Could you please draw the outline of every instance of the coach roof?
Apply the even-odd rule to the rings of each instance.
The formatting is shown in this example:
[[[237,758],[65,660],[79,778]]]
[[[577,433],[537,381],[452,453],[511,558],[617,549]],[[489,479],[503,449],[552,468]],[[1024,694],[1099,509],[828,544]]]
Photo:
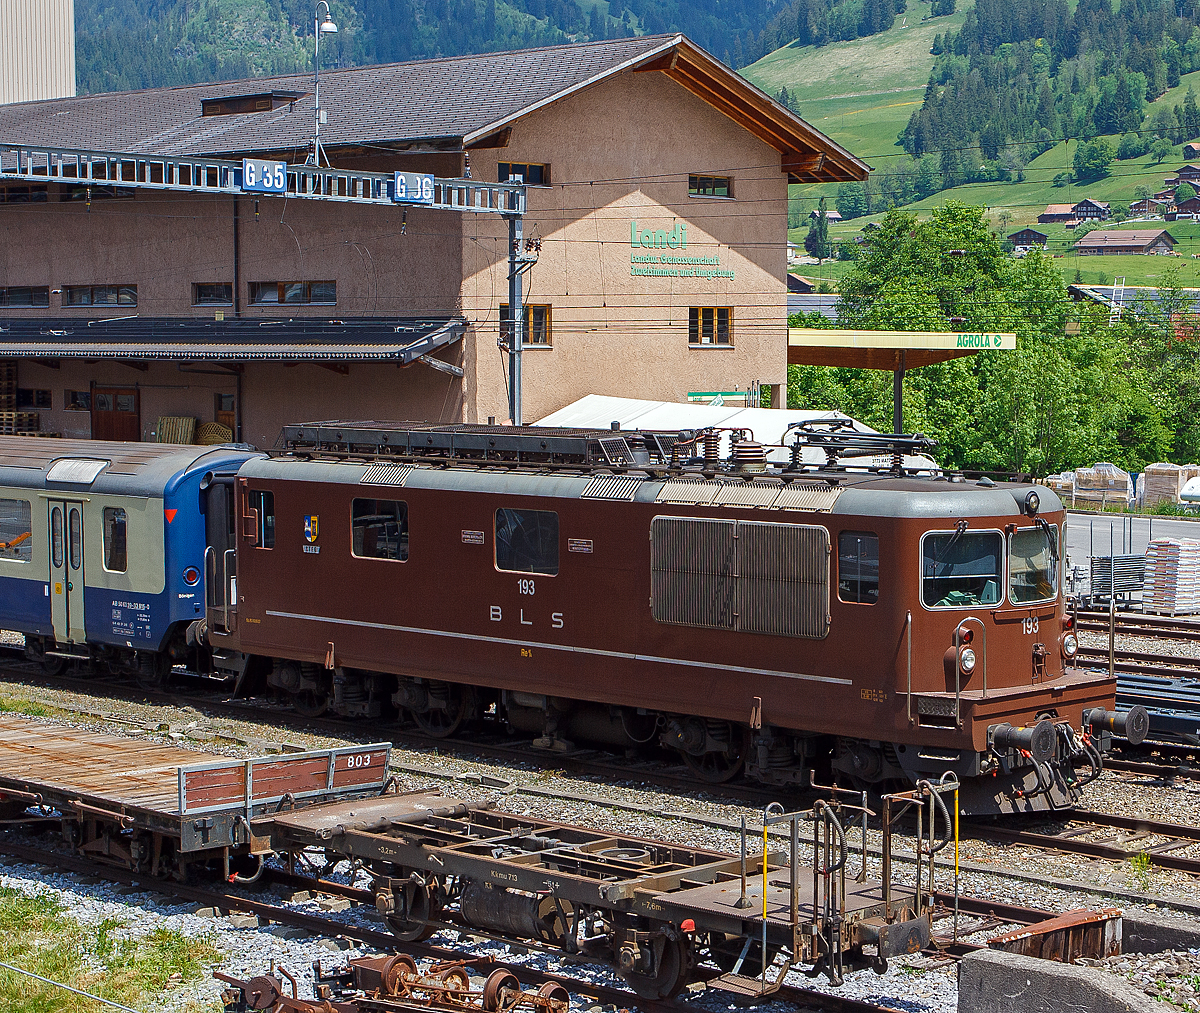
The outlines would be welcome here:
[[[326,148],[448,150],[503,145],[506,130],[524,116],[611,77],[628,71],[656,71],[664,74],[781,152],[783,170],[798,181],[864,180],[869,169],[864,163],[681,35],[673,34],[327,71],[322,77],[322,106],[330,114],[320,133]],[[305,152],[310,141],[314,103],[310,73],[51,100],[0,106],[0,141],[78,149],[134,152],[172,156]],[[203,106],[251,97],[266,99],[260,111],[203,116]]]

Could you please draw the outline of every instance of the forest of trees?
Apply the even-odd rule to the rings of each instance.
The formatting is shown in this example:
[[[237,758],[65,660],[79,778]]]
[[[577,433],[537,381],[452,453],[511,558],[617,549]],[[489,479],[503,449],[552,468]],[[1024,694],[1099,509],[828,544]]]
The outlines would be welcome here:
[[[741,66],[762,54],[761,26],[767,23],[779,0],[609,0],[607,8],[582,0],[332,0],[332,14],[341,31],[322,40],[322,63],[331,66],[358,65],[680,31],[733,66]],[[313,0],[76,0],[77,80],[80,93],[136,89],[304,70],[312,66]],[[891,26],[892,5],[905,0],[841,0],[832,19],[834,37],[851,37]],[[829,7],[834,0],[803,0]],[[854,28],[840,27],[841,19],[852,21]]]
[[[914,112],[899,139],[910,159],[895,159],[866,186],[852,183],[839,192],[838,209],[843,215],[879,212],[963,183],[1023,179],[1026,163],[1064,138],[1086,145],[1100,135],[1126,134],[1115,157],[1135,157],[1152,150],[1156,138],[1175,145],[1200,134],[1200,116],[1194,95],[1177,105],[1158,103],[1147,118],[1147,105],[1180,82],[1181,75],[1200,68],[1200,4],[1188,0],[1082,0],[1072,14],[1065,0],[978,0],[959,32],[936,37],[933,50],[937,56],[920,109]],[[1084,166],[1088,179],[1104,174],[1106,166],[1096,169],[1094,144]]]

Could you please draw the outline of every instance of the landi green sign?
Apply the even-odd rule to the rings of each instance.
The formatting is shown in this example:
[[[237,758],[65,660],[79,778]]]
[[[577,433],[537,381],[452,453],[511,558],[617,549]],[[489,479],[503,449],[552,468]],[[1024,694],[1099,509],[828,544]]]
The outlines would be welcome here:
[[[678,221],[671,230],[639,229],[637,220],[630,220],[630,249],[661,250],[666,252],[631,253],[631,275],[641,277],[675,277],[708,279],[721,278],[734,280],[734,269],[721,267],[719,255],[690,255],[682,251],[687,251],[687,224]]]

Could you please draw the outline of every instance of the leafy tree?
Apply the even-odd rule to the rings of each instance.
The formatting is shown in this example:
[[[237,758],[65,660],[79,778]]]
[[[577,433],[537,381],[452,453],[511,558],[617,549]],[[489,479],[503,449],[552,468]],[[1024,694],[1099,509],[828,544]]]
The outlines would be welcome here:
[[[1176,188],[1173,195],[1175,203],[1181,203],[1196,196],[1196,190],[1188,182],[1181,182]]]
[[[1110,214],[1114,221],[1121,222],[1128,218],[1130,214],[1130,208],[1128,203],[1122,202],[1116,202],[1110,205]]]
[[[1134,189],[1134,194],[1137,200],[1143,200],[1149,198],[1153,192],[1150,187],[1143,184],[1139,184]]]
[[[1118,160],[1128,160],[1145,154],[1149,146],[1149,142],[1138,133],[1126,133],[1121,137],[1118,147],[1116,156]]]
[[[1072,180],[1072,176],[1070,172],[1064,172],[1054,175],[1052,182],[1052,186],[1059,188],[1069,185]]]
[[[1152,142],[1150,150],[1155,163],[1160,163],[1173,153],[1173,145],[1167,138],[1159,137]]]
[[[1103,138],[1097,138],[1093,140],[1078,144],[1073,159],[1074,176],[1078,181],[1083,182],[1099,179],[1109,175],[1110,167],[1114,154],[1111,144]]]

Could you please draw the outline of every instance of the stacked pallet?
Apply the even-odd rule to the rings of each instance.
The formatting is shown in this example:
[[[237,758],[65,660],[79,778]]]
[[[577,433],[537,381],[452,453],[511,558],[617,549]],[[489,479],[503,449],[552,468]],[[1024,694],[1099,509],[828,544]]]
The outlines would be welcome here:
[[[1154,539],[1149,543],[1146,555],[1145,582],[1143,590],[1143,611],[1169,615],[1200,613],[1200,539]]]
[[[16,410],[17,404],[17,368],[15,360],[0,360],[0,412],[12,412]]]
[[[1200,476],[1200,465],[1179,465],[1168,463],[1155,463],[1146,466],[1143,475],[1143,479],[1139,480],[1139,500],[1144,507],[1152,507],[1163,502],[1178,503],[1180,492],[1190,479]]]
[[[1108,504],[1128,505],[1132,501],[1134,491],[1132,479],[1129,474],[1112,463],[1100,462],[1090,468],[1079,468],[1075,470],[1072,504],[1094,504],[1102,507]]]
[[[0,411],[0,435],[25,435],[36,434],[40,429],[40,416],[38,412],[20,411]]]

